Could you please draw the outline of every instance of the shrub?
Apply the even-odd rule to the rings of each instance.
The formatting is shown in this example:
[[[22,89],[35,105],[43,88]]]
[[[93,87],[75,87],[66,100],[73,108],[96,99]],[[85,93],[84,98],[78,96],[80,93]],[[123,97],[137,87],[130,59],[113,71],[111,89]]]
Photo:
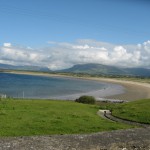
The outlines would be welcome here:
[[[75,100],[75,102],[87,104],[95,104],[96,101],[94,97],[92,96],[81,96],[81,97]]]

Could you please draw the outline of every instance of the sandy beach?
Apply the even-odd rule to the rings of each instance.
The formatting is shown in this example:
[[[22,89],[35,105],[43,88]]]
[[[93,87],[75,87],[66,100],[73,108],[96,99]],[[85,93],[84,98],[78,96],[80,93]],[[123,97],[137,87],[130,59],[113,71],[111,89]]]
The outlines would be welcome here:
[[[134,83],[130,82],[132,83],[126,83],[122,82],[124,83],[119,83],[125,87],[125,93],[117,95],[111,96],[109,98],[109,96],[106,98],[117,99],[126,100],[131,101],[141,99],[145,99],[150,98],[150,86],[146,85],[148,84],[142,83],[143,84]]]
[[[150,98],[150,84],[148,83],[144,83],[132,81],[127,81],[119,79],[104,78],[98,77],[76,77],[64,75],[56,74],[42,73],[22,71],[10,71],[6,73],[10,73],[18,74],[35,75],[41,76],[56,77],[60,77],[71,78],[75,78],[87,80],[93,80],[110,83],[121,85],[124,89],[124,92],[121,92],[121,94],[116,94],[115,88],[114,91],[109,91],[109,89],[105,90],[96,91],[89,93],[91,95],[97,97],[99,96],[100,97],[108,99],[124,100],[131,101],[141,99],[145,99]],[[75,97],[81,95],[77,94],[79,95],[74,95]],[[109,92],[113,93],[113,95],[111,94],[109,94]],[[64,99],[67,99],[65,96]]]
[[[117,95],[109,96],[104,97],[110,99],[115,99],[124,100],[131,101],[141,99],[145,99],[150,98],[150,84],[146,83],[137,82],[131,81],[126,81],[122,80],[112,79],[106,78],[108,79],[103,78],[99,78],[96,80],[101,81],[113,83],[119,84],[123,86],[125,88],[125,92],[121,94]]]

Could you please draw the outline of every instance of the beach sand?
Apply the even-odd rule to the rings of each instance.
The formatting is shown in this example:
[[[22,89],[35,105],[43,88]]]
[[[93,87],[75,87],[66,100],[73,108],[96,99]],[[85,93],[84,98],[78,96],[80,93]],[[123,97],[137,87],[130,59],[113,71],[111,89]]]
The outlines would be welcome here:
[[[106,96],[105,98],[112,99],[116,99],[123,100],[132,101],[140,99],[146,99],[150,98],[150,84],[146,83],[135,82],[133,81],[128,81],[113,79],[103,79],[101,78],[97,80],[102,81],[113,83],[114,83],[122,85],[125,89],[125,92],[120,94],[110,96]]]
[[[120,84],[125,87],[125,93],[124,93],[117,95],[110,96],[106,96],[106,98],[115,99],[125,100],[130,101],[141,99],[145,99],[150,98],[150,87],[145,87],[144,85],[140,86],[142,85],[137,85],[136,83],[134,84],[124,83]]]
[[[116,94],[115,92],[107,90],[94,91],[93,94],[91,91],[91,94],[93,97],[95,93],[95,97],[99,97],[109,99],[124,100],[131,101],[141,99],[145,99],[150,98],[150,85],[149,83],[145,83],[132,81],[127,81],[119,79],[105,78],[97,77],[76,77],[64,75],[44,73],[38,73],[22,71],[23,72],[14,71],[10,71],[6,73],[10,73],[20,74],[33,75],[45,76],[54,77],[59,77],[72,78],[76,78],[90,80],[94,80],[98,81],[111,83],[120,85],[124,87],[124,92],[123,92],[120,94]],[[109,93],[108,92],[112,92],[109,96]],[[112,94],[113,92],[113,96]]]

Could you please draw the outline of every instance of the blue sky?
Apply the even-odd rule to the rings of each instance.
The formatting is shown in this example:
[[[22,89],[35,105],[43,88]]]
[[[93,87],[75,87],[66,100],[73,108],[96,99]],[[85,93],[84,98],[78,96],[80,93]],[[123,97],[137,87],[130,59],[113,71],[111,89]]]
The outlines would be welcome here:
[[[150,18],[149,20],[150,12],[150,3],[145,0],[80,0],[24,0],[0,0],[0,21],[1,23],[0,27],[1,43],[6,42],[10,42],[18,44],[38,46],[46,44],[46,41],[53,41],[70,42],[74,41],[78,39],[93,39],[107,42],[116,43],[125,43],[130,44],[142,42],[146,41],[150,36]]]
[[[0,63],[8,63],[16,65],[18,64],[22,64],[23,60],[12,59],[9,51],[9,58],[5,51],[3,50],[9,47],[12,53],[24,53],[25,52],[30,54],[33,53],[39,54],[39,51],[43,51],[47,55],[51,55],[61,49],[62,56],[69,48],[71,53],[71,51],[77,51],[73,47],[77,46],[86,50],[88,54],[92,56],[93,55],[100,51],[100,56],[102,50],[94,49],[95,48],[104,48],[108,50],[108,54],[112,60],[112,53],[116,46],[121,46],[128,54],[132,52],[132,56],[140,47],[140,57],[138,57],[136,61],[131,63],[136,63],[132,66],[139,66],[150,67],[150,65],[145,61],[148,61],[147,55],[149,56],[150,25],[150,4],[149,0],[23,0],[0,0],[0,55]],[[72,62],[67,64],[64,61],[58,62],[61,55],[57,58],[55,58],[56,63],[51,67],[52,59],[54,62],[54,57],[50,56],[51,61],[46,60],[42,60],[41,64],[50,68],[56,69],[69,67],[77,63],[87,63],[90,58],[86,55],[84,59],[88,57],[88,61],[78,61],[72,60]],[[26,64],[41,65],[34,62],[34,59],[23,63]],[[106,64],[106,61],[101,60],[97,61],[94,60],[90,63],[99,63]],[[119,65],[122,63],[115,62],[114,65]],[[146,43],[146,49],[145,51],[144,43]],[[32,53],[28,50],[32,48]],[[91,49],[90,52],[87,50]],[[65,58],[70,56],[65,56]],[[141,47],[138,45],[141,44]]]

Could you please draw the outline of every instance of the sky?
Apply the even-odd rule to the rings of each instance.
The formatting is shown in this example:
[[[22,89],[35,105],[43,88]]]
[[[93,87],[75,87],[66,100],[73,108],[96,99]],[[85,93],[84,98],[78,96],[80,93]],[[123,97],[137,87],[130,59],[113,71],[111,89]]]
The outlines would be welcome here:
[[[15,65],[30,65],[47,67],[52,70],[65,69],[77,64],[95,63],[125,67],[139,67],[150,68],[150,18],[149,20],[150,12],[150,0],[23,0],[0,0],[0,63]]]

